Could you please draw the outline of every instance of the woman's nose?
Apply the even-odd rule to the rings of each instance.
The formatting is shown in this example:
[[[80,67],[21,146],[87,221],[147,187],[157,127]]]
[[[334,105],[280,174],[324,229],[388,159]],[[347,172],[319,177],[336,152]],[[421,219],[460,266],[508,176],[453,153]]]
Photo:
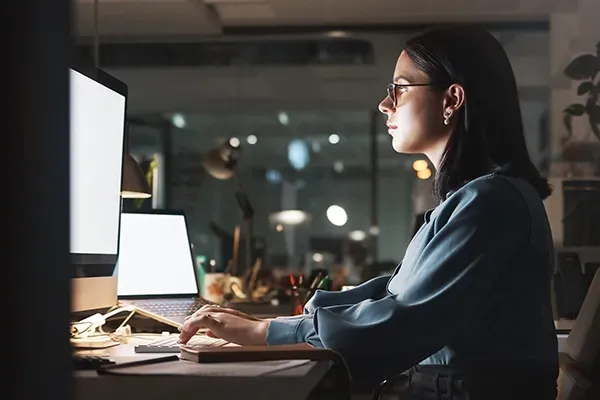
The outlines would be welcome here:
[[[379,103],[378,108],[381,113],[388,115],[392,113],[393,111],[393,105],[391,100],[389,96],[387,96]]]

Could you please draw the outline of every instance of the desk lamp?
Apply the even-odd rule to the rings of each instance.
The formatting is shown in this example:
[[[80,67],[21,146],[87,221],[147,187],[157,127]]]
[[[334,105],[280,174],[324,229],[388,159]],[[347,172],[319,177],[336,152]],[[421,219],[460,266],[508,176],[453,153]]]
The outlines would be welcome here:
[[[142,170],[136,160],[131,155],[128,150],[128,146],[130,130],[130,125],[126,122],[124,139],[125,145],[123,156],[123,169],[122,174],[121,197],[125,199],[146,199],[150,197],[152,192],[149,184]]]
[[[203,158],[203,165],[208,174],[216,179],[223,180],[235,179],[238,186],[235,196],[243,215],[243,222],[245,226],[246,246],[246,257],[245,268],[248,272],[252,267],[252,242],[253,238],[252,229],[252,223],[254,211],[236,173],[236,168],[241,152],[239,140],[232,138],[219,146],[208,151]],[[239,254],[239,240],[234,240],[234,260],[231,270],[232,275],[237,275],[237,254]]]
[[[136,161],[128,152],[124,152],[123,165],[123,172],[121,194],[121,198],[136,199],[145,199],[151,197],[151,191],[142,171],[140,167]]]

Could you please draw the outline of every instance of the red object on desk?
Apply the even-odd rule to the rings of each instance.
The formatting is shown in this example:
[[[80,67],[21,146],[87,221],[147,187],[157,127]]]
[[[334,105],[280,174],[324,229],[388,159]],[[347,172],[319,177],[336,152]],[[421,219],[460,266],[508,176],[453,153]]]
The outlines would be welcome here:
[[[292,315],[302,315],[304,311],[303,302],[299,293],[294,276],[291,274],[289,275],[291,287],[292,312]]]

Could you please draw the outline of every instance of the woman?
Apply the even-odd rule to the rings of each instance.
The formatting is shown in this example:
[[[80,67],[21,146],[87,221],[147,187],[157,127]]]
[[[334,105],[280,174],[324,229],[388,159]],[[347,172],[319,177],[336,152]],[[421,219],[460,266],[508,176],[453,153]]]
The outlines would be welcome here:
[[[557,364],[557,340],[552,316],[549,290],[553,256],[552,238],[542,200],[552,192],[531,161],[526,148],[515,79],[508,59],[499,42],[490,34],[478,28],[454,26],[435,29],[410,39],[398,59],[387,96],[378,107],[386,117],[393,148],[400,153],[424,153],[435,167],[434,195],[440,204],[425,214],[425,221],[409,245],[401,265],[392,276],[376,278],[346,292],[318,292],[306,307],[304,316],[260,321],[232,310],[209,307],[202,309],[182,326],[181,341],[185,342],[200,328],[208,328],[214,335],[240,344],[273,345],[303,342],[336,350],[346,358],[355,379],[372,383],[392,377],[410,367],[411,391],[419,398],[429,398],[453,391],[472,399],[554,399],[556,394]]]

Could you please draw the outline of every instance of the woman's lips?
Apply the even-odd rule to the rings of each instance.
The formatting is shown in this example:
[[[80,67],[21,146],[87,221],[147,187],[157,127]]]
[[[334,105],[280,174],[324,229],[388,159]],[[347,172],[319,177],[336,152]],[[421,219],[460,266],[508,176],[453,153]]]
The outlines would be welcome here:
[[[388,133],[390,133],[398,128],[396,125],[389,123],[385,124],[388,126]]]

